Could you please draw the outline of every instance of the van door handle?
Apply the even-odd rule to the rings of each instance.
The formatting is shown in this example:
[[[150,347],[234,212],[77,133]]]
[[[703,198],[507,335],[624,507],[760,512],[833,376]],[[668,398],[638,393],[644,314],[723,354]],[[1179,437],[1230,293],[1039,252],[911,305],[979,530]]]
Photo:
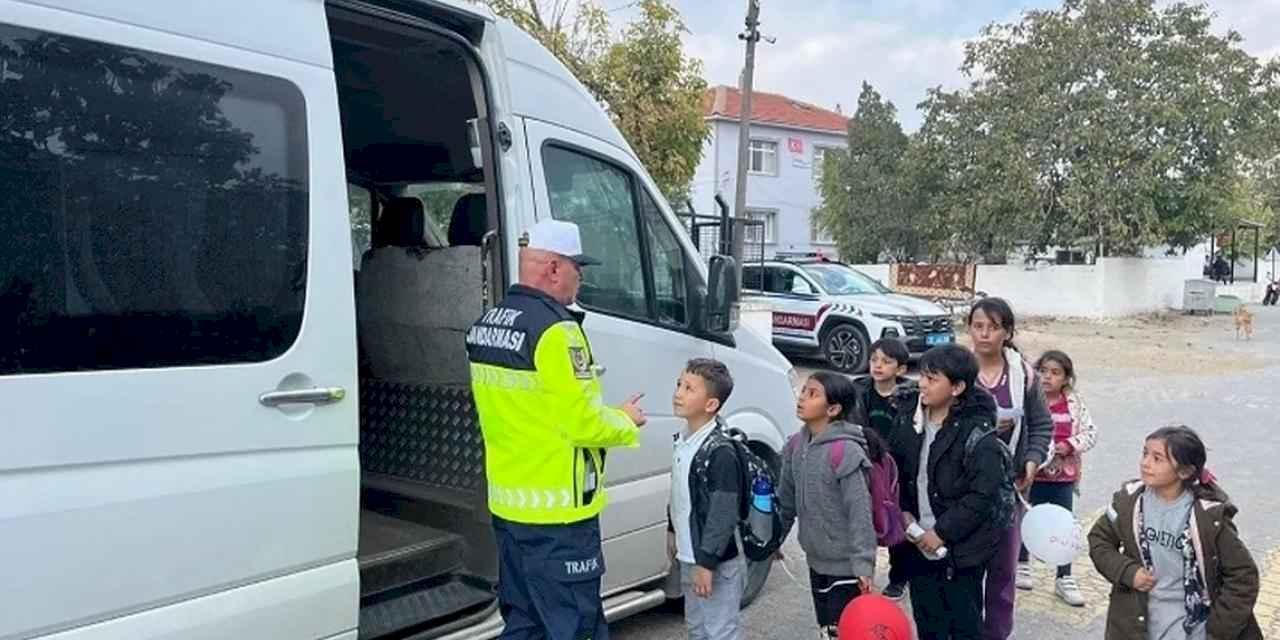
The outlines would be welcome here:
[[[317,387],[307,389],[281,390],[266,392],[261,394],[258,399],[261,404],[268,407],[276,407],[288,404],[326,404],[338,402],[345,398],[345,389],[341,387]]]

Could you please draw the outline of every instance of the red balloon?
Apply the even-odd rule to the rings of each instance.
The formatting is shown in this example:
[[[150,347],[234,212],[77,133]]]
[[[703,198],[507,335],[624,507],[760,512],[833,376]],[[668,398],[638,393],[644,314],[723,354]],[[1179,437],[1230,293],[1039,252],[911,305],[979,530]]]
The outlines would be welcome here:
[[[842,613],[838,624],[839,640],[912,640],[913,636],[910,622],[901,608],[893,601],[879,594],[866,594],[852,600]]]

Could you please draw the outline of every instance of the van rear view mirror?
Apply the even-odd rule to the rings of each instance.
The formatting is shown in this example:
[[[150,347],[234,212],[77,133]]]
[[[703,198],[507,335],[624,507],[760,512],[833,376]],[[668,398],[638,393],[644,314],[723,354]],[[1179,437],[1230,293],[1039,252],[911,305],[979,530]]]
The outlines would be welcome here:
[[[739,316],[740,280],[737,263],[731,256],[715,255],[709,259],[709,268],[705,323],[705,330],[712,333],[723,334],[732,333],[737,327]]]

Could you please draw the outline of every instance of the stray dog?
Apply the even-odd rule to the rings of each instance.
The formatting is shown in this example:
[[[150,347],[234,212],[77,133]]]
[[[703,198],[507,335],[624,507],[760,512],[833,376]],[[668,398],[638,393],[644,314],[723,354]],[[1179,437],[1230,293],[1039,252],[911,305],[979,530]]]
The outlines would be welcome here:
[[[1238,341],[1242,336],[1249,340],[1252,339],[1254,331],[1253,323],[1254,315],[1243,304],[1238,306],[1233,314],[1236,336]]]

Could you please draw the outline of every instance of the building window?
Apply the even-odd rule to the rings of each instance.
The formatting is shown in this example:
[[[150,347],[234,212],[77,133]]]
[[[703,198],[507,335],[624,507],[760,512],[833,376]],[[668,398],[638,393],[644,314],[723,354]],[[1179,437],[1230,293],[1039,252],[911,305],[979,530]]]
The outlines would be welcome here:
[[[764,225],[749,225],[746,229],[744,240],[750,244],[776,244],[776,234],[777,212],[769,210],[757,210],[747,209],[746,216],[749,220],[760,221]]]
[[[838,150],[834,148],[815,146],[813,158],[813,174],[815,182],[819,183],[821,182],[826,159],[829,153]]]
[[[816,244],[835,244],[836,242],[832,234],[819,223],[819,217],[816,211],[810,213],[810,242]]]
[[[750,160],[749,169],[750,173],[774,176],[778,173],[777,156],[777,142],[762,140],[750,140]]]

